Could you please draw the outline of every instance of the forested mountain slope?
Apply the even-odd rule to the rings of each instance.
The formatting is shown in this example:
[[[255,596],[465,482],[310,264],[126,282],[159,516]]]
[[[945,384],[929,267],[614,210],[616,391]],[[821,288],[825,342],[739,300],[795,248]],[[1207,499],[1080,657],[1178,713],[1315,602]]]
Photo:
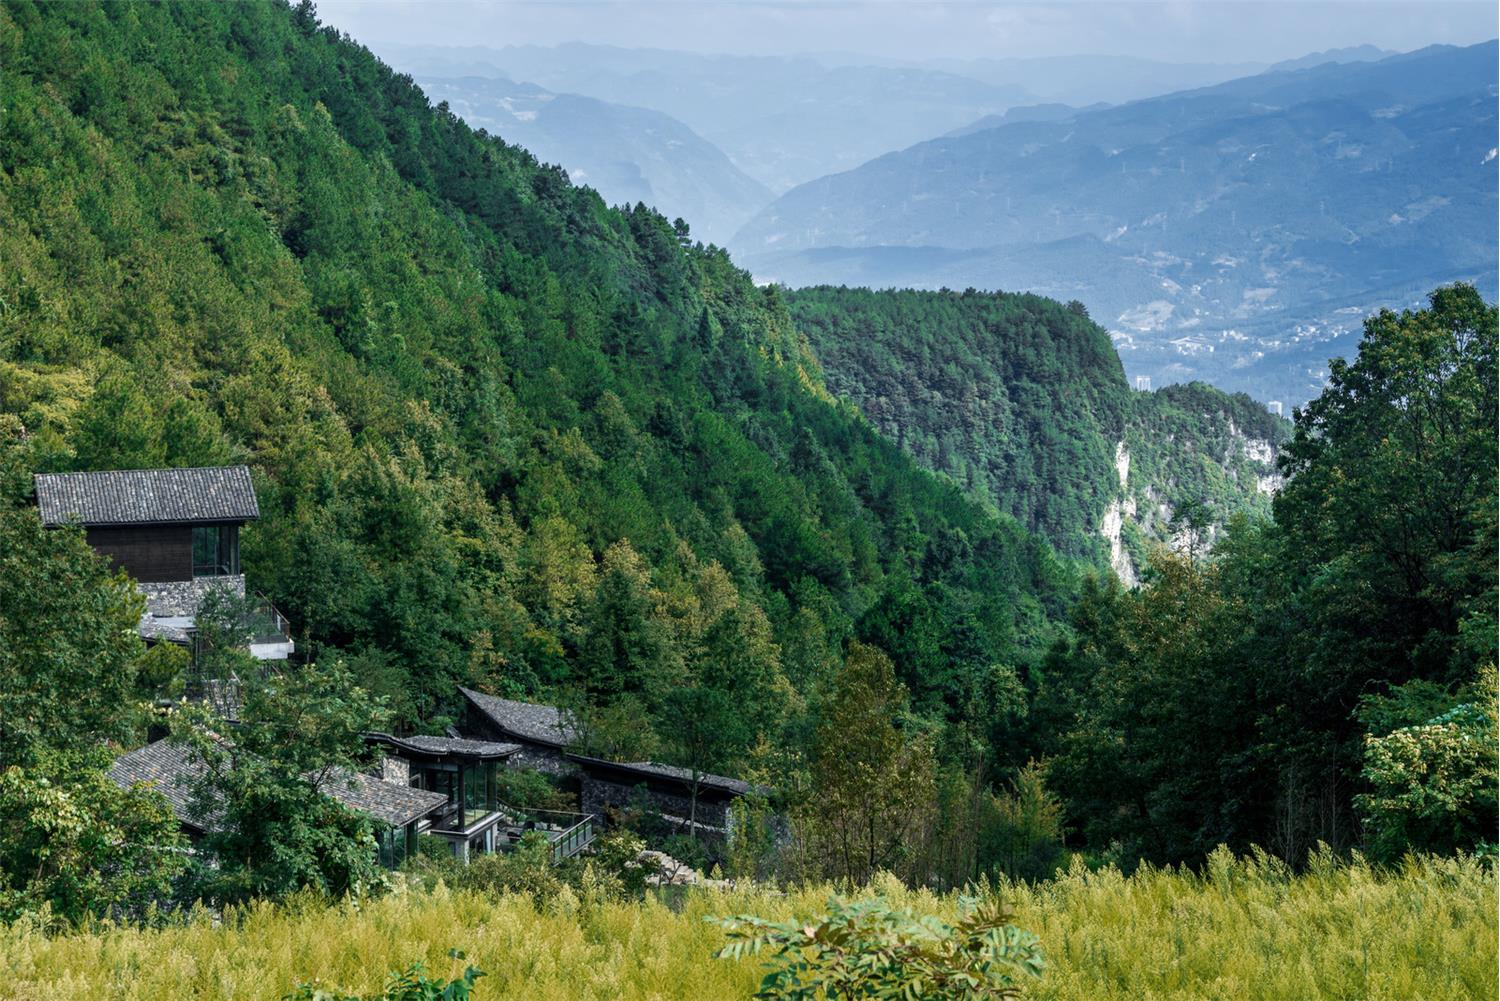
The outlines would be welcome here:
[[[1012,517],[918,464],[834,393],[844,361],[823,372],[802,332],[870,330],[873,371],[899,364],[946,397],[972,387],[1008,434],[989,448],[967,410],[912,396],[900,411],[935,428],[1017,498],[1014,510],[1087,550],[1090,510],[1129,502],[1107,485],[1130,453],[1126,484],[1227,477],[1226,448],[1270,433],[1242,402],[1193,386],[1145,398],[1122,393],[1118,360],[1080,307],[1021,297],[811,292],[787,301],[647,209],[616,211],[518,148],[471,130],[349,40],[318,24],[311,6],[0,2],[0,678],[13,711],[0,728],[9,912],[64,917],[171,914],[183,854],[161,850],[175,825],[164,801],[117,789],[99,763],[145,727],[140,702],[172,693],[174,664],[139,643],[136,598],[74,531],[45,531],[26,503],[34,470],[250,462],[263,515],[242,537],[247,575],[287,614],[318,668],[293,667],[245,700],[243,765],[209,779],[238,819],[194,866],[212,904],[373,885],[365,822],[327,808],[307,771],[356,763],[377,712],[362,685],[392,700],[394,728],[440,730],[453,712],[453,685],[568,700],[607,753],[739,774],[776,789],[732,843],[737,873],[864,884],[883,870],[920,887],[970,885],[984,875],[1044,880],[1073,844],[1093,863],[1194,863],[1259,846],[1327,873],[1327,845],[1397,863],[1408,851],[1487,852],[1495,828],[1496,310],[1470,285],[1437,288],[1424,311],[1370,316],[1355,361],[1331,365],[1329,388],[1298,415],[1271,521],[1233,521],[1210,555],[1156,553],[1139,589],[1077,569]],[[182,705],[173,728],[219,748],[220,721]],[[489,874],[485,892],[535,887]]]
[[[851,635],[881,643],[895,658],[920,710],[935,719],[987,720],[995,665],[1024,663],[1049,640],[1071,585],[1047,545],[923,470],[830,395],[777,290],[758,288],[720,252],[703,249],[649,210],[617,211],[524,152],[434,109],[416,86],[316,19],[310,5],[15,3],[0,9],[0,422],[33,470],[251,462],[263,518],[244,534],[244,565],[317,657],[341,656],[412,725],[449,711],[455,680],[509,694],[581,692],[597,704],[628,707],[632,732],[650,742],[642,717],[676,737],[683,719],[713,728],[713,765],[796,722]]]
[[[1124,579],[1133,580],[1151,542],[1168,540],[1185,529],[1184,518],[1202,522],[1206,544],[1235,512],[1267,516],[1275,475],[1275,452],[1290,428],[1254,401],[1195,383],[1142,394],[1130,390],[1107,332],[1089,319],[1083,307],[1031,295],[967,292],[878,291],[825,287],[786,292],[794,321],[819,357],[830,391],[855,402],[871,421],[927,467],[945,473],[1071,554],[1109,560]]]

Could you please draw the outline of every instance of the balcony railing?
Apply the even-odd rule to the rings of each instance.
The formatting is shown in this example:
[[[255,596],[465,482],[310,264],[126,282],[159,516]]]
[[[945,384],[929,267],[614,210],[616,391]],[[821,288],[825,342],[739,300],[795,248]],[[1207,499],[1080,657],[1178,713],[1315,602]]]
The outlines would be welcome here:
[[[252,644],[268,644],[289,642],[291,637],[291,626],[289,622],[262,593],[256,592],[258,605],[248,617],[247,626]]]
[[[496,851],[507,852],[516,850],[528,833],[540,833],[550,845],[554,864],[576,855],[592,844],[596,832],[594,815],[561,811],[512,807],[498,802],[493,811],[461,810],[453,806],[432,822],[431,833],[455,842],[472,838],[490,827],[494,828],[493,844]]]

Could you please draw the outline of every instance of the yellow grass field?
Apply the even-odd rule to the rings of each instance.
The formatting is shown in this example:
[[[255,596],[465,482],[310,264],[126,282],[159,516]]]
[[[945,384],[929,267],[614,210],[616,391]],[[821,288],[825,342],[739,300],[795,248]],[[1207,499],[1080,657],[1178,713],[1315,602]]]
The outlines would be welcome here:
[[[56,937],[20,925],[0,932],[0,998],[143,1001],[278,999],[300,980],[317,979],[348,990],[371,990],[388,971],[421,958],[433,972],[454,976],[462,966],[445,955],[454,946],[489,973],[476,988],[477,1001],[615,1001],[744,999],[760,978],[755,961],[732,963],[709,958],[724,938],[704,917],[749,912],[771,917],[817,914],[829,891],[811,888],[783,896],[765,891],[693,891],[675,910],[658,901],[593,903],[568,893],[539,909],[524,897],[491,898],[437,891],[399,894],[358,905],[256,906],[219,925],[207,917],[153,930],[103,927]],[[1127,877],[1081,870],[1034,888],[1008,887],[1003,891],[1017,906],[1017,923],[1041,935],[1050,968],[1031,993],[1037,999],[1156,1001],[1160,999],[1407,1001],[1496,998],[1497,971],[1496,883],[1492,868],[1468,859],[1417,860],[1392,873],[1323,859],[1296,877],[1272,861],[1234,858],[1221,851],[1200,874],[1149,870]],[[902,907],[952,915],[957,898],[906,890],[891,880],[874,888]]]

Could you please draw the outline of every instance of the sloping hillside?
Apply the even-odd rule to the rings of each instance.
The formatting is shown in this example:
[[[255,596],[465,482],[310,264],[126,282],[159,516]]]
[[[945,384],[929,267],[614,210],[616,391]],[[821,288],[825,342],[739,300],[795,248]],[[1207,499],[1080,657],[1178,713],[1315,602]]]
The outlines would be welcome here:
[[[1288,425],[1245,396],[1232,396],[1199,383],[1140,394],[1130,390],[1107,334],[1081,308],[1030,295],[870,290],[820,287],[787,292],[793,318],[820,358],[830,391],[855,403],[871,421],[927,467],[949,476],[1069,553],[1111,563],[1122,578],[1132,581],[1151,544],[1183,539],[1189,516],[1200,522],[1205,545],[1232,514],[1267,515],[1275,477],[1275,451],[1287,435]]]
[[[381,45],[380,54],[417,77],[453,75],[452,66],[461,66],[466,75],[500,76],[528,81],[555,91],[583,94],[665,112],[726,152],[736,165],[777,193],[834,171],[851,169],[875,157],[1015,105],[1033,103],[1035,98],[1016,83],[988,83],[956,73],[918,67],[851,65],[810,55],[770,56],[715,54],[570,43],[554,46],[519,45],[500,48]]]
[[[912,636],[951,656],[900,659],[919,706],[933,717],[986,714],[992,664],[1023,662],[1048,639],[1068,578],[1045,544],[926,473],[831,398],[781,299],[650,211],[619,212],[518,148],[477,134],[347,38],[282,3],[140,5],[11,1],[0,16],[0,421],[33,470],[204,464],[244,458],[254,466],[263,519],[244,535],[244,564],[315,656],[342,656],[411,723],[442,718],[457,680],[509,694],[576,691],[597,702],[628,704],[634,734],[670,724],[668,693],[700,688],[734,709],[730,751],[794,721],[850,636]]]
[[[722,151],[670,115],[574,94],[552,92],[535,85],[488,77],[439,77],[423,75],[416,80],[433,102],[444,102],[471,127],[485,130],[531,152],[542,162],[563,165],[575,183],[595,188],[611,204],[644,203],[669,217],[690,220],[694,237],[722,245],[749,217],[774,198],[771,191],[738,169]]]

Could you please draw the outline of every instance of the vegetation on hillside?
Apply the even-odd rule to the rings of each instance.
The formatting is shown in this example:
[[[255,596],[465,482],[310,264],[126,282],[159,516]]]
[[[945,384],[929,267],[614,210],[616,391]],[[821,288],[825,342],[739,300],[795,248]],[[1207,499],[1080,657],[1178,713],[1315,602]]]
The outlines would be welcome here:
[[[1229,395],[1202,384],[1174,386],[1146,394],[1131,391],[1110,338],[1078,302],[1065,305],[1036,295],[963,291],[886,291],[826,286],[786,292],[793,321],[815,350],[830,391],[855,403],[870,422],[929,469],[944,473],[1069,553],[1107,565],[1108,546],[1099,533],[1110,503],[1130,499],[1135,513],[1124,518],[1129,553],[1142,566],[1151,546],[1175,535],[1174,514],[1193,505],[1202,507],[1210,525],[1222,526],[1232,514],[1268,515],[1270,498],[1260,490],[1260,478],[1274,472],[1274,450],[1289,434],[1288,426],[1245,395]],[[1117,466],[1122,443],[1130,459],[1128,483],[1122,488]],[[1246,452],[1247,439],[1269,447],[1258,457]]]
[[[1330,389],[1298,414],[1270,519],[1237,518],[1213,547],[1154,554],[1142,589],[1077,572],[1014,518],[925,470],[830,392],[783,299],[645,208],[611,209],[519,150],[469,129],[300,5],[110,5],[9,0],[0,14],[0,623],[0,807],[8,834],[0,856],[4,918],[152,918],[203,893],[214,905],[365,888],[367,823],[320,801],[309,774],[360,764],[359,732],[380,714],[402,729],[442,730],[455,708],[454,683],[576,706],[592,741],[757,782],[720,861],[735,874],[793,885],[897,878],[912,886],[955,887],[986,875],[1045,880],[1072,848],[1094,865],[1211,863],[1220,844],[1301,864],[1319,843],[1395,861],[1407,852],[1490,852],[1495,826],[1496,312],[1468,285],[1438,289],[1429,309],[1371,317],[1357,360],[1333,364]],[[106,751],[143,738],[139,701],[180,690],[180,658],[144,648],[134,631],[139,599],[71,530],[44,532],[26,503],[31,471],[239,461],[253,465],[263,518],[243,536],[249,575],[289,615],[318,666],[296,668],[247,700],[239,756],[199,739],[209,794],[235,825],[208,838],[191,873],[157,796],[101,794]],[[1007,330],[1017,351],[983,380],[1014,438],[972,470],[1013,487],[1016,510],[1066,543],[1110,480],[1114,436],[1149,418],[1151,444],[1191,431],[1211,392],[1193,386],[1152,396],[1146,418],[1122,400],[1118,362],[1079,309],[1024,297],[827,292],[819,317],[934,313],[933,329]],[[477,869],[485,891],[534,887],[578,939],[575,904],[628,878],[621,856],[543,879],[520,857]],[[1209,491],[1226,441],[1210,435],[1142,459],[1184,489]],[[249,906],[241,930],[295,918]],[[1275,425],[1240,413],[1235,427],[1251,435]],[[1091,963],[1114,955],[1082,932]],[[216,936],[197,925],[160,934]]]
[[[14,1],[0,7],[0,261],[0,401],[29,471],[249,461],[263,517],[243,535],[248,575],[295,624],[300,647],[322,661],[337,658],[409,728],[440,726],[456,709],[455,681],[502,694],[588,703],[601,720],[649,721],[643,737],[655,756],[721,771],[733,768],[760,739],[797,747],[851,639],[901,638],[917,655],[888,645],[923,723],[978,731],[994,713],[994,668],[1039,658],[1072,591],[1071,573],[1042,542],[923,471],[826,393],[777,291],[759,289],[724,256],[643,207],[613,209],[519,149],[470,129],[360,47],[318,23],[309,4],[132,5]],[[713,719],[709,743],[679,741],[688,721]]]
[[[1203,857],[1221,842],[1244,851],[1253,843],[1295,860],[1322,842],[1341,850],[1361,846],[1391,860],[1414,847],[1440,851],[1494,843],[1497,824],[1495,723],[1497,438],[1496,309],[1461,284],[1434,292],[1428,309],[1368,319],[1357,360],[1334,363],[1329,390],[1296,415],[1296,432],[1280,463],[1289,477],[1269,521],[1236,523],[1206,561],[1160,553],[1145,587],[1131,593],[1111,582],[1090,585],[1074,609],[1075,637],[1050,660],[1034,711],[1056,726],[1042,748],[1052,761],[1051,778],[1088,843],[1160,862]]]

